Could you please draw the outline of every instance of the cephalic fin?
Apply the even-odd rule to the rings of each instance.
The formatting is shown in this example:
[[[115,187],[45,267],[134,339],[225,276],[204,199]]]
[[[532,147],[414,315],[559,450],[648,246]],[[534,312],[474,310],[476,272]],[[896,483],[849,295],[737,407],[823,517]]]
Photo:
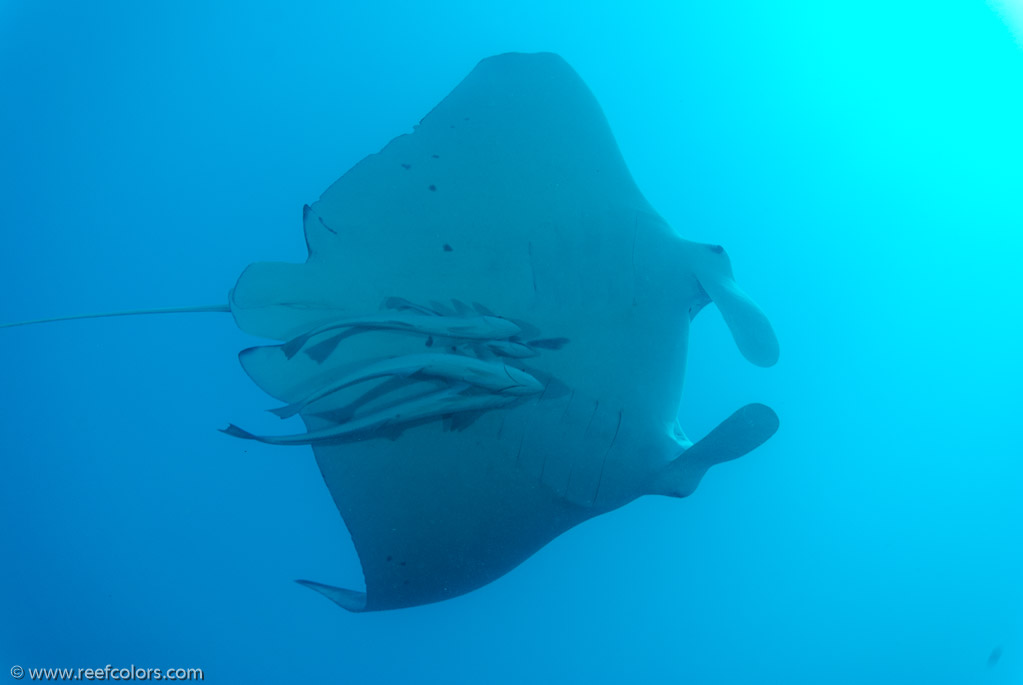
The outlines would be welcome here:
[[[689,496],[696,489],[705,473],[711,466],[738,458],[757,448],[773,435],[779,427],[779,420],[774,411],[765,405],[754,403],[745,406],[733,413],[706,436],[669,463],[655,484],[651,494],[660,494],[677,497]]]
[[[778,340],[766,315],[757,305],[735,282],[729,257],[721,246],[701,244],[682,241],[683,249],[702,290],[718,308],[742,355],[753,364],[763,367],[770,367],[777,362],[779,354]],[[691,308],[688,314],[691,320],[694,314]]]

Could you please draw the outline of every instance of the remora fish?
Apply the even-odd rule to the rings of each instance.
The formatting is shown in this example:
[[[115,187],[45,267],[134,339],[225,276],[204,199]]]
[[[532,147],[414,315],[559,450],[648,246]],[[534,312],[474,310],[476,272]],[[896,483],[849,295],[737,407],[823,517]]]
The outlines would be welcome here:
[[[520,326],[510,321],[494,316],[475,314],[464,316],[447,316],[400,311],[392,311],[332,322],[317,327],[281,345],[281,349],[290,360],[314,337],[334,331],[351,329],[314,347],[324,346],[320,350],[308,350],[314,360],[320,361],[332,352],[343,338],[359,330],[397,330],[419,335],[468,340],[497,340],[510,338],[521,333]]]
[[[522,396],[492,394],[461,394],[469,386],[462,385],[450,388],[384,409],[374,414],[316,431],[301,434],[277,436],[257,436],[231,423],[222,432],[235,437],[254,440],[273,445],[315,445],[355,441],[386,433],[388,429],[402,430],[421,421],[464,412],[476,412],[499,408],[522,400]]]
[[[527,396],[541,393],[545,386],[529,373],[503,363],[483,361],[477,358],[445,353],[423,353],[390,358],[366,365],[327,384],[300,401],[270,411],[283,419],[292,416],[311,404],[343,389],[359,383],[387,376],[404,377],[420,376],[467,384],[501,394],[517,396]]]

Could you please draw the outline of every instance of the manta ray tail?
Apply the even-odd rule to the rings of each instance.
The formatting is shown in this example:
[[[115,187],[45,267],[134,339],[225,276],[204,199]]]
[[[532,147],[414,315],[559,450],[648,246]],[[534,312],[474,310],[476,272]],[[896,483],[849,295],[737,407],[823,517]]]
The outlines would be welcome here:
[[[207,306],[177,307],[173,308],[138,310],[84,314],[23,321],[8,323],[0,323],[0,328],[8,328],[74,320],[160,314],[199,313],[231,313],[230,305],[209,305]]]
[[[299,579],[294,581],[303,586],[307,587],[321,594],[348,611],[355,612],[362,612],[366,610],[367,597],[366,593],[336,587],[312,581]]]
[[[696,489],[705,473],[711,466],[743,456],[761,445],[775,433],[779,425],[778,417],[773,410],[762,404],[753,403],[742,407],[668,465],[658,481],[653,493],[677,497],[686,497]]]

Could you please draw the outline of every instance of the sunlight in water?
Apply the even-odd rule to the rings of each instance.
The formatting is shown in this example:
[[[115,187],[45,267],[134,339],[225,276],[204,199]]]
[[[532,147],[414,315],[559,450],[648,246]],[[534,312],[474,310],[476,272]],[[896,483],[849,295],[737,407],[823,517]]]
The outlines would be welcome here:
[[[1023,47],[1023,0],[990,0],[991,5],[1003,18],[1014,34],[1018,43]]]

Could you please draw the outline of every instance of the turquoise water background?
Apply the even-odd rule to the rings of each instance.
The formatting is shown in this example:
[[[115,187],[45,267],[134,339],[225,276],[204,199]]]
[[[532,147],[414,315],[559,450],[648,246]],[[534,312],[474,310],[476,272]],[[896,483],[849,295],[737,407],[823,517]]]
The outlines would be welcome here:
[[[359,561],[309,452],[241,443],[215,430],[273,404],[243,375],[235,354],[256,342],[219,314],[75,322],[0,331],[0,522],[0,667],[201,667],[208,682],[546,683],[945,684],[1023,683],[1023,450],[1020,446],[1023,327],[1023,6],[980,2],[490,3],[89,3],[6,0],[0,11],[0,321],[124,309],[220,303],[245,265],[259,260],[303,261],[301,210],[351,165],[410,128],[485,56],[508,51],[557,51],[578,71],[600,101],[635,179],[654,207],[686,238],[726,245],[739,282],[770,315],[782,345],[781,362],[765,371],[742,360],[714,308],[694,322],[681,422],[690,436],[700,437],[742,403],[764,401],[782,417],[778,435],[746,458],[715,468],[689,499],[646,498],[568,532],[503,579],[456,600],[399,612],[353,616],[290,581],[305,577],[360,588]]]

